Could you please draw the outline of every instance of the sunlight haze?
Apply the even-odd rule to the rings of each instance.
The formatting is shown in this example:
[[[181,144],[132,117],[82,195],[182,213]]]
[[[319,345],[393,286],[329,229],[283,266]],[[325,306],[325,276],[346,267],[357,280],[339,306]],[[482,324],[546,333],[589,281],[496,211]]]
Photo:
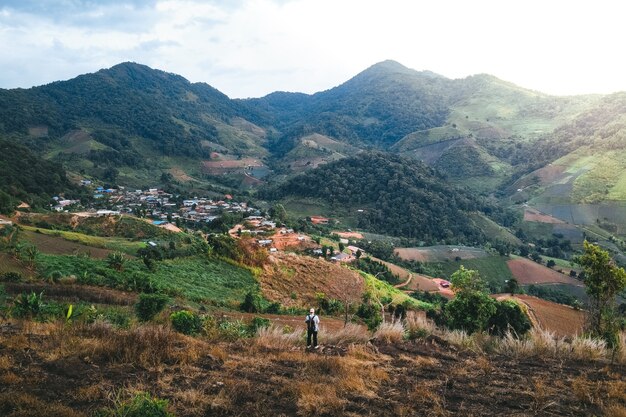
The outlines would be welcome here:
[[[515,1],[384,1],[328,0],[148,1],[50,2],[7,0],[0,7],[0,60],[3,70],[0,74],[0,88],[28,87],[70,78],[128,60],[182,75],[193,82],[206,82],[231,97],[257,97],[279,90],[311,93],[332,88],[379,61],[391,59],[415,70],[429,70],[451,78],[459,78],[478,73],[488,73],[524,87],[552,94],[609,93],[626,89],[626,62],[621,55],[623,6],[621,2]]]

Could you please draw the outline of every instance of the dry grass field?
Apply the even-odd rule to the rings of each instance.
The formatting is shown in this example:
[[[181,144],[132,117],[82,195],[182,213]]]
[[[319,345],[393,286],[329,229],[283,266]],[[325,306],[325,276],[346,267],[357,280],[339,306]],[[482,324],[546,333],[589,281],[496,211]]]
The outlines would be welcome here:
[[[503,345],[503,353],[484,354],[478,339],[449,334],[447,338],[432,336],[411,341],[402,341],[402,326],[391,326],[374,334],[372,341],[364,330],[351,329],[350,341],[306,352],[300,333],[286,334],[275,328],[260,332],[257,337],[230,342],[178,334],[165,325],[144,325],[121,331],[103,324],[66,326],[62,323],[15,322],[0,327],[0,414],[5,417],[87,417],[106,407],[114,407],[142,391],[168,401],[168,410],[177,417],[208,416],[484,416],[623,416],[626,411],[626,386],[624,365],[609,362],[604,356],[580,356],[576,354],[553,354],[550,349],[526,351]]]
[[[262,293],[270,300],[277,301],[286,306],[296,306],[307,307],[316,303],[316,293],[324,293],[327,297],[342,300],[347,299],[355,302],[359,302],[364,291],[364,280],[357,272],[325,260],[279,252],[270,256],[270,263],[264,267],[264,272],[258,277]]]

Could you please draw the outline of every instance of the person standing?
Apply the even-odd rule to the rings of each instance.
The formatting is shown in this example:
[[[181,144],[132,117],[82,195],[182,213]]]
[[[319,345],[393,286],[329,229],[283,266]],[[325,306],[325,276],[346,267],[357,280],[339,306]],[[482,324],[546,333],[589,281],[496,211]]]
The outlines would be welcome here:
[[[319,348],[318,342],[319,318],[315,313],[314,308],[311,308],[309,314],[305,317],[305,322],[307,325],[307,348],[311,348],[311,343],[313,340],[313,345],[315,349]]]

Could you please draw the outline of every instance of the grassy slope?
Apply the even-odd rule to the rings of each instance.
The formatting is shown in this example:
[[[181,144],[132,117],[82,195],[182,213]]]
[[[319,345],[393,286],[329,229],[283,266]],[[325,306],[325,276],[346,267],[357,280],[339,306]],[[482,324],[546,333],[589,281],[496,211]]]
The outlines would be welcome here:
[[[94,236],[77,232],[62,231],[45,229],[25,225],[21,227],[25,230],[61,238],[71,242],[76,242],[86,246],[91,246],[97,248],[102,248],[119,251],[132,255],[136,254],[137,250],[146,246],[145,242],[132,241],[129,239],[104,237]]]
[[[374,297],[379,299],[386,298],[391,298],[394,304],[399,304],[406,303],[410,306],[420,309],[428,309],[432,308],[432,305],[428,303],[414,299],[387,283],[378,279],[371,275],[363,272],[361,272],[361,276],[365,279],[366,289],[372,293]]]
[[[490,219],[479,213],[473,213],[469,216],[475,224],[484,231],[488,238],[494,240],[498,240],[510,243],[516,245],[521,245],[522,243],[519,238],[518,238],[503,227],[499,225]]]

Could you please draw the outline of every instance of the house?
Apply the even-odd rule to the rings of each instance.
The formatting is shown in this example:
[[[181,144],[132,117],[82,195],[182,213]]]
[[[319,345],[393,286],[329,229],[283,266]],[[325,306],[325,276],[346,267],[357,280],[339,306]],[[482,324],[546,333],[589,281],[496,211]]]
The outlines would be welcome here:
[[[271,244],[272,242],[272,240],[270,239],[259,239],[258,242],[260,246],[267,246]]]
[[[99,210],[95,213],[99,216],[116,215],[120,215],[120,211],[108,210]]]
[[[330,258],[332,261],[341,262],[347,262],[353,259],[352,256],[344,253],[340,253],[336,255],[335,255]]]
[[[356,254],[359,250],[363,254],[366,252],[355,246],[349,245],[351,246],[347,246],[348,249],[354,254]]]

